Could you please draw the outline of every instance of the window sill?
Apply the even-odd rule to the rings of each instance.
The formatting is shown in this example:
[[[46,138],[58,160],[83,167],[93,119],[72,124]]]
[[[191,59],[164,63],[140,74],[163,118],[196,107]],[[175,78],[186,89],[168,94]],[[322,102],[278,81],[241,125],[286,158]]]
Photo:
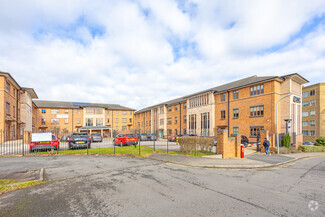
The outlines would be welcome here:
[[[264,115],[262,116],[249,116],[249,118],[255,118],[264,117]]]
[[[233,117],[233,119],[238,119],[238,117]]]
[[[225,118],[221,118],[220,120],[225,120]]]

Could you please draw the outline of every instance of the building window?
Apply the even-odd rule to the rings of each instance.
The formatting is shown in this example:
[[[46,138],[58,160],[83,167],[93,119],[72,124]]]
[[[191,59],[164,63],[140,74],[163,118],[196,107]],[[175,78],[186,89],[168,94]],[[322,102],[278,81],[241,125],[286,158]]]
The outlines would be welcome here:
[[[65,110],[65,114],[68,114],[70,112],[67,110]]]
[[[187,103],[184,103],[183,105],[183,109],[186,109],[187,107]]]
[[[41,119],[41,124],[44,125],[46,124],[46,119],[44,118]]]
[[[6,115],[9,115],[10,117],[10,103],[8,102],[6,102]]]
[[[226,115],[225,114],[225,110],[221,110],[221,119],[225,119]]]
[[[254,127],[250,127],[250,137],[258,137],[256,136],[260,135],[260,133],[264,128],[264,126],[252,126]]]
[[[41,112],[42,114],[46,114],[46,109],[42,109]]]
[[[116,126],[116,130],[119,130],[119,128],[120,127]]]
[[[183,118],[183,123],[186,123],[187,121],[187,115],[184,115]]]
[[[311,90],[310,92],[310,96],[314,96],[315,94],[315,90]]]
[[[310,132],[310,136],[315,136],[315,131],[311,130]]]
[[[264,115],[264,105],[260,105],[258,106],[251,106],[250,109],[250,117],[259,117]]]
[[[308,126],[308,121],[302,121],[302,126]]]
[[[119,113],[119,111],[116,111],[116,115],[120,114]]]
[[[226,93],[220,95],[221,102],[225,101],[225,94]]]
[[[172,110],[172,107],[170,105],[167,110],[169,112],[173,111]]]
[[[173,123],[177,124],[178,118],[179,117],[176,117],[174,118],[175,122]]]
[[[237,90],[238,91],[234,91],[233,94],[233,99],[238,99],[239,97],[239,91]]]
[[[170,125],[172,124],[172,118],[171,117],[167,119],[167,124]]]
[[[103,126],[103,119],[101,118],[96,118],[96,126]]]
[[[175,129],[175,135],[178,135],[178,131],[179,130]]]
[[[233,118],[238,118],[239,116],[239,109],[237,108],[235,109],[233,109]]]
[[[127,115],[127,113],[128,112],[124,111],[123,110],[122,115]]]
[[[160,125],[164,125],[164,119],[160,119]]]
[[[81,114],[81,111],[79,110],[77,110],[77,114]]]
[[[59,110],[53,109],[51,110],[51,114],[59,114]]]
[[[160,114],[164,114],[164,107],[162,105],[160,108]]]
[[[314,116],[315,115],[315,111],[313,110],[311,111],[310,112],[310,116]],[[307,115],[308,117],[308,113],[307,111]]]
[[[302,97],[308,97],[308,90],[307,92],[303,92],[302,95]]]
[[[68,118],[65,118],[65,124],[68,124],[69,121]]]
[[[13,116],[15,119],[15,106],[13,106]]]
[[[315,120],[311,120],[310,122],[310,126],[315,126]]]
[[[167,135],[172,135],[172,129],[167,129]]]
[[[193,114],[189,116],[189,130],[190,132],[188,133],[192,134],[196,134],[196,114]]]
[[[140,122],[138,122],[138,127],[140,127]]]
[[[120,122],[119,121],[118,117],[117,119],[116,117],[116,123]]]
[[[151,126],[151,120],[149,120],[149,126]]]
[[[178,107],[179,106],[175,105],[175,111],[178,111]]]
[[[195,107],[201,106],[204,105],[208,105],[209,103],[209,98],[208,96],[210,95],[206,94],[202,94],[204,95],[201,95],[194,97],[190,99],[189,100],[189,106],[190,108]]]
[[[239,134],[239,127],[233,127],[233,134]]]
[[[122,127],[123,132],[124,131],[128,128],[124,125]]]
[[[129,118],[129,123],[132,123],[132,118]]]
[[[210,122],[210,116],[209,114],[211,113],[207,112],[205,113],[201,113],[201,136],[209,136]]]
[[[10,92],[10,86],[9,82],[6,82],[6,90],[9,94]]]
[[[311,100],[310,102],[310,106],[315,106],[315,100]],[[308,106],[308,101],[307,104]]]
[[[308,136],[308,131],[304,130],[302,132],[303,136]]]
[[[80,124],[81,123],[81,119],[79,118],[77,118],[77,124]]]
[[[127,123],[127,118],[122,118],[122,123]]]
[[[86,121],[86,126],[93,126],[93,119],[91,118],[87,118]]]
[[[131,112],[130,110],[129,115],[132,115],[132,111]]]
[[[307,117],[308,116],[308,112],[302,112],[302,117]]]
[[[52,118],[51,120],[51,124],[54,125],[60,124],[59,123],[59,119],[57,118]]]
[[[305,107],[309,105],[309,103],[310,102],[306,101],[302,103],[302,106]]]
[[[110,119],[108,118],[107,117],[106,122],[109,123]]]
[[[254,86],[250,88],[250,94],[251,96],[255,95],[259,95],[264,93],[264,85],[256,85],[258,86]]]
[[[184,128],[183,131],[183,135],[185,135],[187,131],[186,132],[186,128]]]

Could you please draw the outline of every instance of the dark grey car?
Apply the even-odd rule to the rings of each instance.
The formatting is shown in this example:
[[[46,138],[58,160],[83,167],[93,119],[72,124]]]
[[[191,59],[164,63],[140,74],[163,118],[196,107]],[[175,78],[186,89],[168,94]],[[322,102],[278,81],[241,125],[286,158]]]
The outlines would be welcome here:
[[[91,147],[91,137],[86,133],[73,133],[73,134],[69,139],[69,149],[80,148],[86,148],[90,149]]]

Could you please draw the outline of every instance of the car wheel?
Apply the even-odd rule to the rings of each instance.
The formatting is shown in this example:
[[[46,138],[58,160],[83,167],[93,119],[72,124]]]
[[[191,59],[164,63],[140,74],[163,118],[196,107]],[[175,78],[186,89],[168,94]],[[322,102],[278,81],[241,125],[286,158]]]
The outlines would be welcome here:
[[[32,153],[35,151],[32,149],[31,148],[29,152]]]

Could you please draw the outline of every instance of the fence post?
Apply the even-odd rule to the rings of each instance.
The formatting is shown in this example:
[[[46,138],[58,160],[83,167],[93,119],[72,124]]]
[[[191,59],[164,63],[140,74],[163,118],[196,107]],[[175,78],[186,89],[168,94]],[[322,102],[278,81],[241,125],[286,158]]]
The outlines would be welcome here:
[[[197,156],[197,143],[196,138],[197,136],[195,134],[195,156]]]
[[[56,136],[57,140],[57,154],[58,156],[58,152],[59,140],[59,129],[57,127],[57,138]]]
[[[168,152],[168,135],[169,137],[168,132],[168,128],[167,131],[167,154]]]
[[[24,140],[24,136],[25,138],[24,133],[24,128],[22,128],[22,156],[24,156],[24,143],[25,145]]]
[[[141,150],[140,149],[141,141],[140,143],[141,139],[141,134],[140,136],[141,131],[139,128],[139,137],[138,141],[139,145],[138,143],[139,149],[139,157],[141,154]]]
[[[153,139],[154,145],[154,152],[155,150],[155,142],[156,138],[154,137],[156,137],[154,133],[153,135]]]

